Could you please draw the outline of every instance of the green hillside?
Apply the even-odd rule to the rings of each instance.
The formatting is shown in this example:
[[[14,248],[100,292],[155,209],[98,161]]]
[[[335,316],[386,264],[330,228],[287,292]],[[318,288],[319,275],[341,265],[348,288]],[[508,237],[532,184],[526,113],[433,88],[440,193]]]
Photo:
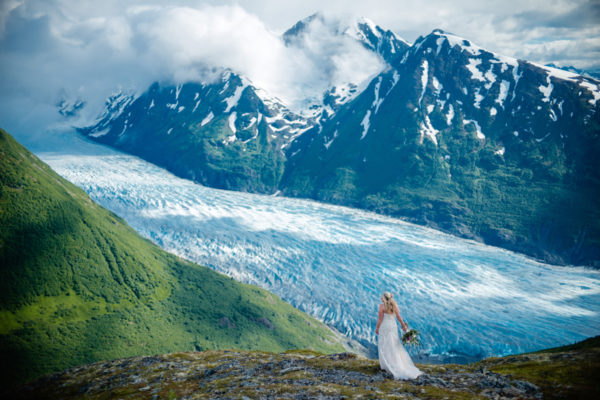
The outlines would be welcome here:
[[[295,309],[267,291],[237,282],[230,278],[167,253],[141,237],[119,217],[95,204],[84,192],[59,176],[4,131],[0,129],[0,352],[3,362],[0,383],[4,387],[35,378],[43,374],[94,361],[177,351],[236,348],[278,351],[294,348],[308,348],[329,353],[344,350],[334,333],[318,321]]]

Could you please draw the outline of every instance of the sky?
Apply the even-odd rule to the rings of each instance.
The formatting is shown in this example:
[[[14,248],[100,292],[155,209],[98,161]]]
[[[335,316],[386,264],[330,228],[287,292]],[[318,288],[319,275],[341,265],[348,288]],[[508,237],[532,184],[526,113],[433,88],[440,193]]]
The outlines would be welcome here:
[[[349,39],[334,35],[327,26],[317,26],[301,49],[291,49],[281,41],[281,34],[299,20],[319,11],[330,20],[343,24],[361,17],[366,17],[410,42],[439,28],[463,37],[490,51],[543,64],[571,65],[583,69],[600,69],[600,0],[520,0],[454,1],[446,0],[412,1],[397,0],[345,1],[310,0],[294,1],[250,0],[246,1],[178,0],[168,2],[149,0],[116,1],[64,0],[0,0],[0,127],[21,136],[65,128],[92,120],[101,112],[105,98],[119,90],[140,93],[154,81],[209,80],[214,67],[228,67],[247,76],[257,85],[291,105],[320,92],[336,82],[365,80],[384,68],[380,60]],[[78,99],[86,102],[78,121],[66,120],[58,114],[56,104],[62,100],[73,102]]]

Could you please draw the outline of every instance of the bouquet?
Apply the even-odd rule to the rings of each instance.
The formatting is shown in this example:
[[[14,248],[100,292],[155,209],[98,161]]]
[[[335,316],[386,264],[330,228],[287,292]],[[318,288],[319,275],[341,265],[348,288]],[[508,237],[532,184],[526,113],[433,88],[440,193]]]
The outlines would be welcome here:
[[[418,338],[419,333],[416,329],[411,329],[402,335],[402,343],[406,345],[415,345],[415,346],[419,345],[419,336]]]

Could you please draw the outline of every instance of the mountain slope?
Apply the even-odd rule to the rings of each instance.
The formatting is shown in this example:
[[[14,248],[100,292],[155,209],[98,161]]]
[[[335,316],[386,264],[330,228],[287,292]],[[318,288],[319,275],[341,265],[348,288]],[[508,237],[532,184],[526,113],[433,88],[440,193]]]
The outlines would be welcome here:
[[[120,218],[92,202],[84,192],[60,177],[6,133],[0,129],[0,352],[3,360],[13,360],[10,364],[3,362],[1,383],[5,387],[60,369],[104,359],[185,350],[236,348],[280,351],[291,348],[312,348],[328,352],[344,349],[336,335],[322,324],[285,303],[267,291],[240,283],[206,268],[185,261],[163,251],[157,246],[142,238]]]
[[[203,84],[192,82],[175,86],[160,86],[157,82],[138,98],[120,93],[109,99],[104,113],[94,125],[79,131],[95,140],[139,156],[165,168],[180,176],[217,188],[265,193],[272,193],[277,189],[281,176],[285,159],[282,149],[296,136],[311,126],[307,120],[295,114],[254,86],[246,79],[230,71],[223,71],[216,81]]]
[[[284,195],[314,198],[324,201],[364,208],[391,215],[407,217],[413,221],[457,234],[526,253],[553,263],[593,264],[600,262],[600,213],[595,197],[600,189],[598,153],[600,146],[600,114],[597,103],[600,93],[598,83],[587,78],[490,53],[461,38],[438,30],[414,43],[397,67],[378,75],[357,98],[344,106],[325,124],[307,132],[289,147],[285,174],[281,185]]]

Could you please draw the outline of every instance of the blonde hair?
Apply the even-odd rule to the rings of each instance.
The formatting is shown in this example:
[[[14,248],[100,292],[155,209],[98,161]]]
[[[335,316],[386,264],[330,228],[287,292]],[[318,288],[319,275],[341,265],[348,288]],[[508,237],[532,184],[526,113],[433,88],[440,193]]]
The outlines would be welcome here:
[[[394,299],[393,298],[393,294],[389,292],[384,292],[382,298],[383,296],[383,302],[385,310],[389,313],[393,313],[395,310],[396,303]]]

